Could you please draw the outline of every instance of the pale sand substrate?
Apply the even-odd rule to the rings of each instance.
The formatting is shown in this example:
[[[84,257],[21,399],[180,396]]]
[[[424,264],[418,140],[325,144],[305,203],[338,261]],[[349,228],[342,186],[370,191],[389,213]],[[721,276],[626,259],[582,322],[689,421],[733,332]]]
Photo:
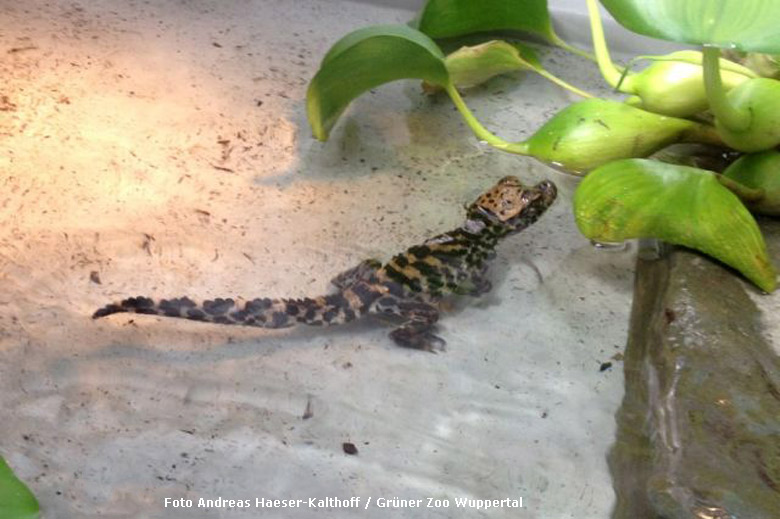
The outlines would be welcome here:
[[[576,230],[570,206],[574,180],[531,160],[480,147],[446,98],[427,98],[414,80],[383,87],[358,99],[324,145],[313,140],[304,115],[306,86],[328,46],[347,31],[369,24],[407,21],[409,12],[337,1],[50,2],[0,2],[0,296],[0,452],[39,497],[46,518],[385,517],[392,512],[371,506],[369,510],[165,509],[164,499],[359,497],[440,498],[523,499],[524,509],[463,510],[398,508],[393,517],[607,517],[614,498],[605,456],[614,436],[614,414],[622,396],[621,363],[601,373],[599,366],[623,349],[631,300],[633,253],[597,252]],[[299,296],[325,293],[330,277],[368,257],[383,258],[461,223],[463,204],[507,173],[531,182],[550,177],[560,186],[560,200],[540,222],[501,246],[493,274],[495,289],[489,296],[446,312],[440,326],[449,349],[439,356],[397,348],[386,335],[389,328],[377,320],[339,328],[269,331],[124,315],[92,322],[90,313],[111,300],[138,294],[168,296]],[[520,140],[573,98],[534,75],[497,79],[465,98],[482,121],[507,139]],[[547,50],[545,62],[567,79],[596,93],[605,93],[592,65],[559,51]],[[357,446],[357,457],[342,452],[344,441]]]

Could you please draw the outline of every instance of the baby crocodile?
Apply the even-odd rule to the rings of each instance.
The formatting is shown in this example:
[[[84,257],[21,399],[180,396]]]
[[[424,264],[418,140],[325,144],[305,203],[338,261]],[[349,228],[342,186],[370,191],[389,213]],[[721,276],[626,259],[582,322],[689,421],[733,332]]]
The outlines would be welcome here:
[[[388,314],[400,317],[403,323],[389,334],[393,340],[401,346],[431,351],[444,346],[444,340],[433,333],[439,314],[438,303],[447,294],[478,296],[490,290],[491,285],[486,276],[488,264],[495,256],[494,248],[502,238],[519,232],[537,220],[556,199],[557,188],[551,181],[543,181],[533,187],[524,186],[515,176],[507,176],[478,198],[467,210],[467,219],[461,227],[430,239],[397,255],[384,265],[378,260],[368,259],[335,277],[332,282],[336,289],[334,293],[313,298],[291,299],[256,298],[251,300],[220,298],[198,302],[186,297],[156,300],[146,297],[135,297],[105,306],[94,313],[93,319],[121,312],[149,314],[226,324],[234,324],[273,328],[283,328],[300,323],[310,325],[330,325],[346,323],[368,314]]]

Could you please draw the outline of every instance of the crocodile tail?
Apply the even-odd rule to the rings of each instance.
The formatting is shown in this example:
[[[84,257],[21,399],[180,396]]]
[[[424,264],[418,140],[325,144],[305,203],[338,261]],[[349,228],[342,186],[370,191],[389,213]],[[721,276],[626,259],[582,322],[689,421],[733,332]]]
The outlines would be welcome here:
[[[339,324],[353,320],[364,312],[360,309],[352,309],[343,292],[315,298],[283,299],[257,298],[250,300],[219,298],[197,302],[187,297],[168,299],[154,299],[142,296],[125,299],[119,302],[107,305],[94,312],[92,319],[123,312],[156,315],[215,323],[254,326],[269,328],[285,328],[299,323],[311,325],[324,325]]]

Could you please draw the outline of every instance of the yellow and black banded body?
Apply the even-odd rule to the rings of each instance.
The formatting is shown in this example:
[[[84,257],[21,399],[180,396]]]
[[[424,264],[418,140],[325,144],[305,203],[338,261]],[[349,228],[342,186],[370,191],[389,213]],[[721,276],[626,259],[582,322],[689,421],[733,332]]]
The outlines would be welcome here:
[[[478,296],[490,290],[491,286],[486,277],[487,266],[495,254],[495,248],[500,240],[522,230],[537,220],[555,200],[558,191],[552,182],[544,181],[532,187],[525,186],[515,177],[509,176],[502,179],[469,206],[466,220],[461,227],[430,239],[395,256],[385,264],[373,259],[366,260],[335,277],[332,282],[336,290],[330,294],[313,298],[287,299],[256,298],[251,300],[220,298],[198,302],[186,297],[167,299],[135,297],[105,306],[94,313],[93,318],[124,312],[158,315],[225,324],[234,324],[273,328],[282,328],[298,324],[315,325],[329,325],[347,323],[369,313],[397,315],[403,323],[389,334],[398,345],[433,351],[445,342],[432,332],[439,317],[438,302],[447,294]]]

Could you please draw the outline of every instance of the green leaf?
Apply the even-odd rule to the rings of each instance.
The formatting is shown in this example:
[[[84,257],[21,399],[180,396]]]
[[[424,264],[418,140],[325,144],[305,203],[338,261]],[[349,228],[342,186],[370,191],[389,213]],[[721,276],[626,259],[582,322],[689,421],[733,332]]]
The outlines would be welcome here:
[[[420,32],[405,25],[383,25],[364,28],[350,33],[337,42],[324,57],[319,70],[310,83],[307,93],[307,114],[315,137],[320,140],[326,140],[333,126],[352,100],[369,89],[394,80],[412,78],[425,80],[433,84],[445,86],[450,83],[442,52],[432,40]]]
[[[2,457],[0,455],[0,516],[4,519],[37,519],[39,516],[39,506],[37,500],[28,488],[18,479]]]
[[[690,44],[711,44],[722,47],[734,47],[740,50],[773,53],[780,52],[780,2],[773,0],[601,0],[605,7],[620,24],[632,31],[656,38]]]
[[[583,173],[613,160],[636,157],[645,157],[672,143],[687,140],[710,142],[714,135],[707,127],[692,121],[659,115],[616,102],[599,99],[588,99],[570,105],[559,112],[521,145],[524,152],[540,160],[559,165],[572,173]]]
[[[758,76],[776,79],[780,79],[780,55],[775,55],[759,53],[749,53],[731,50],[724,50],[723,54],[727,59],[740,64],[754,71]]]
[[[769,259],[763,237],[753,217],[736,196],[718,182],[715,174],[706,170],[639,159],[629,159],[609,163],[591,172],[578,186],[574,199],[575,218],[580,231],[588,238],[599,241],[614,242],[643,237],[652,237],[699,250],[734,268],[766,292],[772,292],[776,286],[776,272]]]
[[[493,40],[482,44],[470,47],[463,47],[446,57],[445,62],[452,81],[457,87],[472,87],[480,84],[491,78],[508,72],[522,70],[530,70],[535,67],[524,60],[516,47],[504,41]]]
[[[492,40],[473,46],[464,46],[451,53],[444,59],[452,84],[459,88],[470,88],[481,84],[496,76],[510,72],[524,70],[534,70],[542,67],[533,49],[499,40]],[[424,88],[427,92],[432,93],[443,88],[424,83]]]
[[[751,210],[758,213],[776,216],[780,216],[780,152],[773,150],[763,152],[743,155],[724,171],[723,176],[750,188],[763,190],[764,196],[758,200],[747,204]]]
[[[536,35],[552,43],[557,42],[558,38],[553,31],[548,12],[546,0],[428,0],[416,18],[416,25],[419,30],[433,38],[445,38],[480,32],[507,30],[528,32]]]
[[[496,76],[510,72],[529,70],[539,74],[558,85],[584,97],[591,97],[591,95],[569,84],[553,75],[544,69],[535,51],[528,46],[518,42],[511,43],[500,40],[493,40],[470,46],[463,46],[451,53],[444,59],[452,84],[459,88],[470,88],[481,84]],[[424,90],[429,93],[434,93],[442,88],[427,83],[423,83]]]
[[[748,53],[744,59],[744,65],[754,71],[760,76],[775,79],[780,79],[780,55],[773,55],[761,53]]]

